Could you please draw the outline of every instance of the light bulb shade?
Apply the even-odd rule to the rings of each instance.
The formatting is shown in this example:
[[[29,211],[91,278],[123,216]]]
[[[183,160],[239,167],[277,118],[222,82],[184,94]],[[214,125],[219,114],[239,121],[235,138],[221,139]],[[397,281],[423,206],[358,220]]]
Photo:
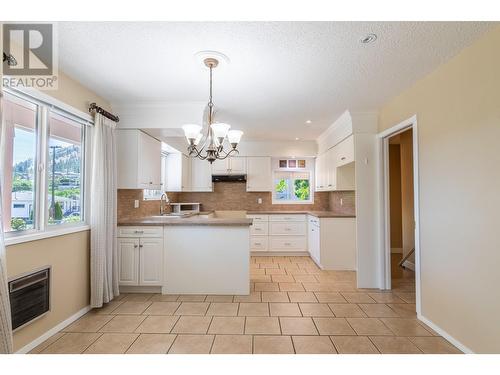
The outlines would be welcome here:
[[[200,142],[203,136],[203,135],[200,131],[200,134],[199,132],[195,140],[194,141],[194,145],[197,146]]]
[[[226,136],[230,128],[230,126],[229,124],[221,123],[215,123],[211,125],[211,128],[213,132],[214,137],[220,139],[224,139]]]
[[[243,134],[243,132],[239,130],[229,130],[227,135],[229,143],[234,144],[238,144],[240,141]]]
[[[182,128],[187,139],[192,141],[196,140],[201,131],[202,127],[200,125],[194,124],[186,124],[182,126]]]

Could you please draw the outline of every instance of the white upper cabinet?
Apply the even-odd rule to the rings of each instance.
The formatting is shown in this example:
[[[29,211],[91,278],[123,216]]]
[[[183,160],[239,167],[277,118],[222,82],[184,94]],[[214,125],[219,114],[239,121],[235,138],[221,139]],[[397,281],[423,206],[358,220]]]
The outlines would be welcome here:
[[[224,175],[229,174],[229,159],[226,159],[222,160],[215,160],[212,164],[212,174],[215,175]]]
[[[234,174],[232,175],[246,174],[246,157],[229,157],[223,160],[217,160],[213,162],[212,167],[212,175],[225,175]]]
[[[336,161],[336,166],[339,167],[350,163],[354,161],[354,139],[353,135],[351,135],[336,146],[335,145],[336,153],[335,159]]]
[[[117,129],[117,187],[120,189],[161,189],[161,142],[146,134],[139,130],[133,129]]]
[[[213,191],[213,187],[211,170],[211,166],[208,161],[195,158],[191,158],[191,191],[205,192],[209,192]]]
[[[191,183],[191,172],[190,159],[186,156],[180,153],[169,153],[165,159],[165,168],[164,172],[165,180],[165,191],[170,192],[174,192],[189,191]]]
[[[271,157],[246,157],[247,171],[247,191],[262,192],[272,191],[271,161]]]
[[[228,158],[229,162],[229,173],[232,174],[246,174],[247,172],[246,159],[248,158],[244,157],[230,157]]]
[[[353,134],[335,146],[329,149],[325,152],[317,156],[315,165],[316,183],[316,191],[351,190],[355,190],[354,175],[354,149]]]

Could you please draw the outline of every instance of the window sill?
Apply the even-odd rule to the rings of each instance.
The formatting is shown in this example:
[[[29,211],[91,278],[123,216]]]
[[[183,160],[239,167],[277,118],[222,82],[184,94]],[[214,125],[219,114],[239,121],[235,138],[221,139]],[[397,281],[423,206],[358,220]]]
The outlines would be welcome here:
[[[40,232],[35,232],[27,234],[20,234],[14,233],[8,234],[4,234],[4,240],[5,246],[8,246],[28,242],[54,237],[90,230],[90,226],[86,224],[79,224],[77,225],[67,226],[60,228],[53,228]]]
[[[272,205],[310,205],[314,204],[314,201],[284,201],[272,200]]]

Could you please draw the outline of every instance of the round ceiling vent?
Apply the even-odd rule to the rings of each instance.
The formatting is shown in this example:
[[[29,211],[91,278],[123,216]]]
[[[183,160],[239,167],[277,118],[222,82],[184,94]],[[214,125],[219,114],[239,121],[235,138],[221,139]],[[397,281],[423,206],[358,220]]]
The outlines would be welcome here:
[[[372,33],[371,33],[369,34],[368,34],[364,37],[360,39],[360,42],[364,44],[367,44],[375,42],[377,39],[377,35]]]

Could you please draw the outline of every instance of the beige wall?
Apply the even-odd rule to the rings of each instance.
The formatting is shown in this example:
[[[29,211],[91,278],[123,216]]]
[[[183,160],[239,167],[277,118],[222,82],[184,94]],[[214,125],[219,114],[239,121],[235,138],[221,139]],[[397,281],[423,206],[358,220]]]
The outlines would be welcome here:
[[[500,27],[496,27],[468,48],[383,106],[380,111],[379,130],[387,129],[416,114],[418,123],[421,248],[422,315],[436,324],[474,352],[500,352],[500,300],[499,296],[500,274],[497,269],[500,262],[499,232],[500,188]]]
[[[14,350],[18,350],[43,334],[47,331],[88,305],[90,296],[89,255],[89,230],[77,233],[9,246],[7,248],[7,269],[9,278],[48,265],[52,266],[51,289],[51,311],[46,315],[14,333]]]
[[[51,265],[53,271],[51,309],[49,314],[16,332],[14,336],[14,348],[18,350],[58,324],[65,320],[89,304],[90,283],[89,278],[89,231],[88,231],[20,244],[7,247],[7,269],[9,277],[33,270],[44,265]],[[89,103],[96,102],[101,106],[109,110],[110,106],[108,102],[87,88],[60,71],[59,76],[58,90],[45,91],[45,93],[81,111],[87,112]]]

